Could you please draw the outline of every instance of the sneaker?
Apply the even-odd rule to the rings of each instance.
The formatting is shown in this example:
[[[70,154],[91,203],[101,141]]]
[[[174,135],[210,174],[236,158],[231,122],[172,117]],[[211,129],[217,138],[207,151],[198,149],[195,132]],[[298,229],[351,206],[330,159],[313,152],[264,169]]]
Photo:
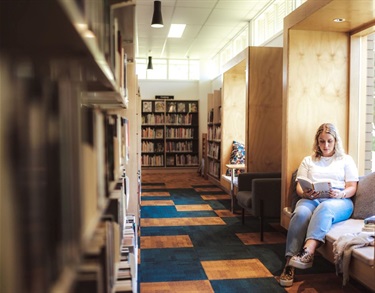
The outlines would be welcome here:
[[[294,277],[294,272],[295,268],[291,266],[287,265],[289,266],[285,266],[283,271],[281,275],[280,276],[279,282],[281,286],[285,287],[289,287],[293,285]]]
[[[301,252],[294,256],[290,259],[289,265],[292,266],[296,268],[303,269],[311,268],[313,264],[313,261],[314,255],[307,252],[305,248],[301,251]]]

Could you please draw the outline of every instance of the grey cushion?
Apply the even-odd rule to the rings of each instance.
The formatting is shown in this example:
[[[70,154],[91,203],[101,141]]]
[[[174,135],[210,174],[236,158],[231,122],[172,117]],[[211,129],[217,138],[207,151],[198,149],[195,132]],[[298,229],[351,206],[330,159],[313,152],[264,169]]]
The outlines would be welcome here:
[[[363,219],[374,215],[375,211],[375,172],[372,173],[365,176],[359,181],[357,191],[355,197],[353,198],[354,204],[354,210],[352,218],[359,219]]]
[[[237,200],[239,205],[242,207],[251,209],[252,207],[252,192],[250,191],[239,191],[236,195]]]

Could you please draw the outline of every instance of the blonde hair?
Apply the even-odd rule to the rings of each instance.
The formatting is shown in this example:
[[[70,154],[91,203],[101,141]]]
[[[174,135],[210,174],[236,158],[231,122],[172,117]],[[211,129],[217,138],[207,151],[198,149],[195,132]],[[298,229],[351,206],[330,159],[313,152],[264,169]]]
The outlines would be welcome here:
[[[323,154],[319,147],[319,138],[320,134],[325,133],[327,133],[333,136],[335,140],[335,143],[334,152],[336,156],[341,157],[344,155],[344,150],[342,145],[342,141],[337,129],[333,124],[329,123],[325,123],[321,125],[320,126],[315,135],[315,137],[313,147],[313,158],[317,160],[320,159]]]

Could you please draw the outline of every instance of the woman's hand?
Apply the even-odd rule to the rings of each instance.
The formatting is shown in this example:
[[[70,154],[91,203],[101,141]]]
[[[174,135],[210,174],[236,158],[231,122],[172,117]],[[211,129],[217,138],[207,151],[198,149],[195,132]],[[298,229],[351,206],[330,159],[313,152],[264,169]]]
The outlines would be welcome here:
[[[312,199],[310,200],[317,198],[319,196],[320,192],[315,191],[311,189],[306,189],[305,191],[304,189],[303,196],[301,197],[308,199]]]
[[[329,193],[330,197],[333,198],[339,199],[347,197],[346,196],[346,195],[345,191],[340,190],[336,189],[331,189]]]

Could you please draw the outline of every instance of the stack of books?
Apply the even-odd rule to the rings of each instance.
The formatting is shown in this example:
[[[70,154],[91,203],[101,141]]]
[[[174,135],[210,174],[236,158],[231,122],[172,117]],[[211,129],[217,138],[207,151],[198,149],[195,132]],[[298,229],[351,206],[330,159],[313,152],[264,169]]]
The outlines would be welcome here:
[[[364,219],[364,225],[362,229],[363,232],[375,232],[375,215]]]

